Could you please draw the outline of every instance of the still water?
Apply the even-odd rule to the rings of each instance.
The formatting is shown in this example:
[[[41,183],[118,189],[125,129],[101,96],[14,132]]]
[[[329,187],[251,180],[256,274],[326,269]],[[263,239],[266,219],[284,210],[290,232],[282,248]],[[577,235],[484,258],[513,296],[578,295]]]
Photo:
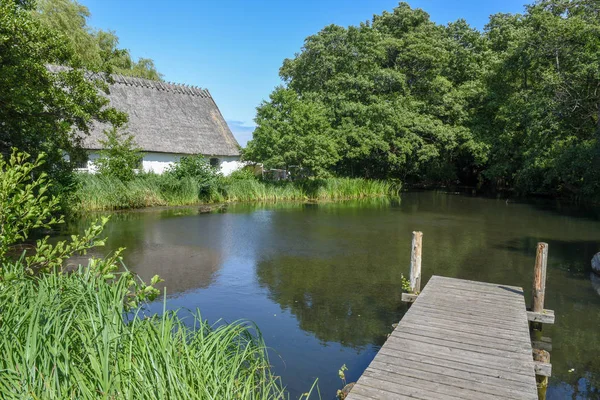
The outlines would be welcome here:
[[[257,323],[271,352],[271,362],[294,398],[309,389],[317,377],[323,399],[334,398],[336,390],[342,386],[337,369],[346,364],[348,382],[356,380],[372,359],[406,309],[400,300],[401,274],[408,274],[412,230],[423,231],[423,285],[434,274],[524,287],[529,301],[536,242],[549,242],[549,257],[546,308],[555,310],[557,323],[543,331],[553,340],[552,362],[553,372],[548,393],[548,399],[600,399],[600,279],[591,274],[590,259],[600,248],[600,212],[596,209],[583,210],[561,207],[557,204],[531,204],[430,192],[403,193],[401,201],[354,202],[315,204],[232,205],[223,213],[202,214],[195,208],[141,211],[115,215],[107,228],[109,239],[107,249],[126,247],[125,261],[129,268],[149,280],[155,273],[164,278],[168,294],[168,308],[199,309],[208,321],[248,319]],[[157,303],[151,306],[158,312],[162,306]]]

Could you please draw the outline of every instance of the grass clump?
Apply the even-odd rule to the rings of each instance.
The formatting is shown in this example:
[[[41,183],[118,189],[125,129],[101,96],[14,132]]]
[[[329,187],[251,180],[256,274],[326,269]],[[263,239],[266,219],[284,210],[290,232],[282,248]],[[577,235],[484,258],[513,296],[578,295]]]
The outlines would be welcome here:
[[[386,181],[357,178],[341,178],[311,179],[295,181],[270,181],[254,177],[251,173],[241,171],[225,178],[219,175],[214,178],[187,176],[178,176],[168,173],[162,175],[152,174],[140,174],[128,182],[123,182],[111,176],[88,174],[79,174],[74,209],[81,211],[95,211],[129,209],[159,206],[176,206],[224,202],[266,202],[289,201],[328,201],[382,197],[399,194],[400,184]]]
[[[146,316],[140,311],[131,311],[124,300],[131,296],[128,280],[117,276],[111,279],[97,273],[98,267],[81,267],[73,273],[52,273],[35,277],[27,276],[21,264],[4,265],[1,276],[0,305],[2,312],[2,329],[6,334],[0,336],[0,351],[4,355],[0,360],[0,393],[4,399],[42,398],[49,399],[77,398],[82,399],[284,399],[284,392],[278,379],[272,375],[264,344],[255,326],[245,321],[216,327],[211,326],[197,313],[189,320],[181,319],[177,312],[165,312],[161,315]]]
[[[359,199],[388,196],[399,192],[400,188],[399,184],[388,181],[376,180],[372,180],[361,178],[331,178],[319,180],[309,181],[304,183],[305,189],[310,199],[317,200],[332,200]]]

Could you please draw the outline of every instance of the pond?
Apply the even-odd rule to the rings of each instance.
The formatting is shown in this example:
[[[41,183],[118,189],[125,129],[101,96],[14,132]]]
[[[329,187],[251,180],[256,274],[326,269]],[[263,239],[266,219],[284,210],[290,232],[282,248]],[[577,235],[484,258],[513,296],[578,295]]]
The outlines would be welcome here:
[[[309,389],[316,377],[324,399],[331,399],[342,385],[337,370],[345,363],[348,381],[356,381],[407,308],[401,303],[401,276],[409,271],[411,231],[423,231],[423,285],[434,274],[525,287],[527,302],[530,298],[536,242],[549,242],[549,255],[546,308],[556,310],[557,325],[543,329],[553,342],[552,360],[553,372],[548,393],[548,399],[600,399],[600,279],[591,274],[590,259],[600,248],[600,212],[596,209],[578,209],[561,206],[557,203],[524,203],[435,192],[403,192],[401,201],[385,200],[314,204],[230,205],[224,212],[204,214],[197,208],[147,210],[114,215],[106,231],[109,236],[107,250],[126,246],[125,261],[129,268],[147,279],[157,273],[166,280],[169,308],[200,309],[204,318],[211,321],[249,319],[258,325],[271,352],[271,362],[295,399]],[[159,312],[163,306],[157,302],[151,308]]]

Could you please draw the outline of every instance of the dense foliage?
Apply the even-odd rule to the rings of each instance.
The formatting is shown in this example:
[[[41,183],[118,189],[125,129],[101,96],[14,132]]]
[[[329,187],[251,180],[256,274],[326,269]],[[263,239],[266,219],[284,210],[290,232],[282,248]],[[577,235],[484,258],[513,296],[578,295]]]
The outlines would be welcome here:
[[[153,79],[161,79],[151,60],[141,59],[137,62],[132,61],[128,51],[118,48],[118,39],[114,33],[91,29],[87,24],[89,10],[73,0],[48,0],[32,1],[0,0],[0,154],[7,156],[11,148],[15,147],[35,155],[45,153],[47,160],[44,168],[51,178],[59,183],[54,189],[68,190],[72,182],[71,166],[87,159],[80,146],[83,136],[88,133],[93,121],[107,122],[115,128],[121,127],[127,120],[126,114],[108,106],[108,100],[101,94],[108,90],[109,73],[116,72]]]
[[[124,133],[119,133],[116,128],[105,131],[106,139],[100,141],[102,148],[99,153],[99,158],[94,161],[95,166],[101,175],[114,177],[124,182],[128,181],[134,178],[136,170],[140,168],[143,156],[132,135]]]
[[[36,241],[34,246],[23,246],[25,239],[37,228],[51,229],[63,219],[53,217],[59,202],[49,191],[51,185],[43,173],[37,178],[31,177],[44,161],[44,155],[30,162],[28,154],[14,152],[7,160],[0,156],[0,325],[5,334],[0,336],[0,352],[4,355],[0,361],[0,396],[4,399],[69,399],[212,399],[216,398],[263,399],[284,399],[285,395],[278,378],[272,375],[265,345],[255,327],[247,322],[210,326],[197,312],[186,321],[175,312],[165,312],[161,315],[148,315],[142,306],[157,296],[158,290],[153,286],[161,280],[156,275],[148,286],[129,271],[120,272],[122,249],[102,259],[89,258],[88,266],[69,267],[70,259],[104,243],[100,236],[107,218],[91,226],[81,236],[73,235],[70,240],[50,244],[47,237]]]
[[[167,177],[172,179],[167,179],[167,181],[175,181],[190,180],[196,183],[197,187],[196,195],[201,199],[213,197],[218,191],[222,177],[217,167],[211,166],[203,155],[195,155],[193,156],[183,156],[166,171]]]
[[[286,59],[279,72],[286,85],[275,89],[269,100],[258,106],[254,138],[248,144],[244,157],[272,168],[299,167],[313,175],[337,175],[403,179],[415,183],[460,183],[498,189],[516,189],[521,193],[600,198],[600,6],[596,0],[541,0],[528,7],[523,15],[494,14],[482,33],[460,20],[441,27],[430,20],[428,14],[405,3],[358,26],[343,27],[332,25],[306,39],[301,52],[292,59]]]
[[[99,93],[107,87],[103,79],[85,78],[81,63],[74,50],[65,37],[54,30],[48,28],[33,16],[30,2],[17,2],[13,0],[0,0],[0,154],[8,155],[12,146],[32,154],[47,153],[46,173],[64,185],[68,184],[70,167],[65,154],[70,155],[73,161],[82,155],[78,150],[81,137],[75,133],[74,129],[87,133],[93,120],[106,121],[118,126],[125,122],[127,116],[108,106],[108,100]],[[49,64],[67,67],[55,72],[48,71]],[[102,78],[103,74],[99,69],[95,69],[98,78]]]
[[[65,37],[74,49],[77,56],[85,68],[93,70],[101,69],[116,73],[155,80],[160,80],[162,76],[156,69],[153,60],[146,58],[140,58],[137,62],[132,60],[129,50],[118,47],[119,39],[114,32],[91,28],[87,23],[87,19],[91,16],[89,9],[74,0],[38,0],[34,15],[47,27],[59,33]]]

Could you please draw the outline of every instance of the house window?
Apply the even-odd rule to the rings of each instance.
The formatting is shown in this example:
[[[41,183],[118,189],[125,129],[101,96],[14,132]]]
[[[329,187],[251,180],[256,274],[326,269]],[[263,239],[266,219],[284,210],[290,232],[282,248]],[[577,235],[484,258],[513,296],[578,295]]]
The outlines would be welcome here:
[[[220,163],[220,162],[219,158],[210,158],[209,162],[212,167],[218,167]]]
[[[71,159],[70,161],[74,170],[88,170],[88,160],[87,156],[83,156],[85,157],[79,157]]]

